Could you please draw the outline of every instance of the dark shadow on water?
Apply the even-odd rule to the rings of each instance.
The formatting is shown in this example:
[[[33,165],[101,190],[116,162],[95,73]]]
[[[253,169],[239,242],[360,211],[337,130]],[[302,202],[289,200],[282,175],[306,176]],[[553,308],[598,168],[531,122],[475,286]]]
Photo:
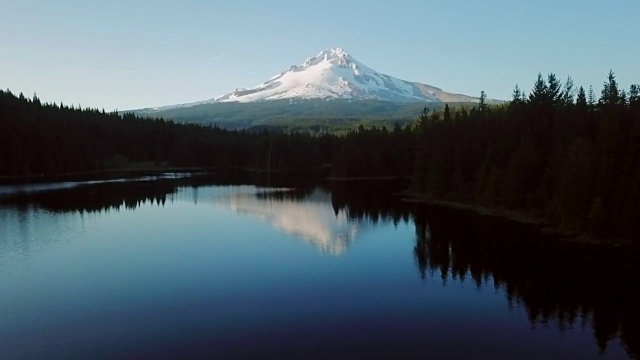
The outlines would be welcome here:
[[[563,331],[578,327],[592,327],[599,347],[603,353],[612,341],[621,340],[629,356],[638,358],[640,354],[640,293],[637,288],[640,283],[640,253],[626,249],[568,243],[541,236],[533,228],[496,218],[480,216],[470,212],[435,207],[422,209],[415,217],[416,236],[415,256],[419,271],[423,279],[429,273],[439,274],[444,283],[450,277],[459,282],[471,281],[479,288],[489,286],[504,292],[511,306],[523,306],[533,327],[553,324]]]

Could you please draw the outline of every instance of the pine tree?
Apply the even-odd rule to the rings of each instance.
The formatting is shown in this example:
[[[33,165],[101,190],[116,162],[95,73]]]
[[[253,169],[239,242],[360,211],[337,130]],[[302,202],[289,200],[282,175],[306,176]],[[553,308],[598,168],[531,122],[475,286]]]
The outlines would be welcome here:
[[[636,84],[632,84],[630,87],[629,94],[629,105],[631,106],[635,106],[640,103],[640,85]]]
[[[595,93],[592,85],[589,86],[588,99],[588,104],[590,108],[591,108],[595,107],[596,101]]]
[[[430,122],[429,115],[430,109],[426,107],[425,106],[423,110],[419,115],[418,126],[419,130],[423,132],[427,130],[429,127],[429,120]]]
[[[33,104],[39,107],[40,105],[41,107],[41,103],[40,100],[35,92],[34,93],[32,98],[32,102],[35,103]]]
[[[607,83],[605,82],[601,93],[601,97],[599,100],[599,104],[604,106],[609,105],[613,105],[624,104],[625,100],[625,95],[624,91],[619,91],[617,81],[615,80],[615,76],[612,70],[609,71]]]
[[[574,83],[571,77],[572,76],[568,76],[566,81],[562,95],[562,102],[566,105],[570,105],[574,103],[574,98],[576,94],[575,95]]]
[[[523,92],[520,89],[518,84],[516,84],[514,89],[512,93],[512,99],[511,104],[513,105],[517,105],[521,103],[522,103]]]
[[[552,73],[548,74],[547,89],[547,97],[554,105],[560,102],[562,98],[562,88],[560,83],[555,74]]]
[[[588,105],[587,102],[586,95],[583,87],[581,85],[580,87],[577,94],[576,105],[577,107],[582,109],[586,109]]]
[[[486,112],[487,108],[486,101],[486,94],[483,89],[480,95],[479,104],[478,108],[480,112]]]
[[[548,87],[540,72],[536,81],[534,84],[533,90],[529,96],[529,102],[532,104],[542,104],[547,103],[548,97]]]
[[[446,104],[445,105],[443,116],[443,120],[448,123],[449,123],[453,120],[452,119],[449,106],[450,105]]]

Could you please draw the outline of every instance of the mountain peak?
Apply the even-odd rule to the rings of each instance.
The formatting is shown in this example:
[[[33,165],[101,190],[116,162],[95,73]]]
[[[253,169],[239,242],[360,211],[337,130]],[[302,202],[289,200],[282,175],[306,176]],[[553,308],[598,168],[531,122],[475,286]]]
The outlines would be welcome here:
[[[328,48],[321,51],[320,52],[317,56],[321,56],[338,57],[342,58],[343,57],[348,57],[349,55],[347,51],[340,47],[335,47],[333,48]]]
[[[339,47],[331,48],[325,49],[319,52],[316,56],[308,58],[302,66],[307,67],[317,65],[323,61],[327,61],[335,65],[340,66],[346,66],[350,64],[353,60],[351,56],[343,49]]]
[[[232,92],[209,101],[210,102],[250,102],[286,99],[321,99],[380,100],[401,102],[414,101],[439,102],[474,101],[478,99],[467,96],[447,93],[433,86],[402,80],[378,72],[369,68],[358,61],[342,48],[336,47],[322,50],[316,56],[308,58],[299,66],[294,65],[260,85],[247,89],[238,89]]]

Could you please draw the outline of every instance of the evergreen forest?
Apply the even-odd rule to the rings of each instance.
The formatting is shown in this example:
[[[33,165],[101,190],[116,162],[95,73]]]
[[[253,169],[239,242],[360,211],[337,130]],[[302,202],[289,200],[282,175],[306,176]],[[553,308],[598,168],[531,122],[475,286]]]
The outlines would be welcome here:
[[[599,96],[590,88],[576,87],[571,78],[561,82],[554,74],[539,75],[530,94],[526,94],[516,85],[511,102],[489,105],[483,92],[478,105],[451,104],[441,108],[424,109],[413,122],[391,125],[354,122],[359,126],[337,134],[319,126],[315,131],[293,131],[274,126],[229,130],[210,124],[179,123],[172,120],[41,102],[36,95],[31,98],[0,90],[0,180],[12,181],[28,178],[105,172],[115,169],[185,169],[212,170],[235,169],[268,173],[325,168],[331,178],[403,177],[412,179],[411,191],[429,199],[523,213],[530,217],[557,224],[567,231],[589,234],[594,238],[619,239],[640,243],[640,86],[634,84],[627,90],[621,89],[611,71]]]

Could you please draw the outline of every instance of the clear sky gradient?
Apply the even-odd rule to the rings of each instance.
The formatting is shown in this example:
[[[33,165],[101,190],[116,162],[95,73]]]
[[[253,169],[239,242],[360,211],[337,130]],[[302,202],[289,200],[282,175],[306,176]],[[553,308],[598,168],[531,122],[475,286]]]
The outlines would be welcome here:
[[[545,0],[527,1],[415,0],[375,1],[302,0],[242,1],[190,0],[179,1],[29,0],[0,0],[0,88],[30,96],[35,92],[44,101],[121,110],[205,100],[240,88],[254,86],[329,47],[342,47],[362,63],[380,72],[403,79],[437,86],[446,91],[476,96],[484,89],[491,98],[508,99],[516,83],[528,92],[538,73],[554,72],[561,78],[571,75],[577,85],[592,86],[599,92],[609,70],[613,69],[625,90],[632,83],[640,83],[640,0]]]

